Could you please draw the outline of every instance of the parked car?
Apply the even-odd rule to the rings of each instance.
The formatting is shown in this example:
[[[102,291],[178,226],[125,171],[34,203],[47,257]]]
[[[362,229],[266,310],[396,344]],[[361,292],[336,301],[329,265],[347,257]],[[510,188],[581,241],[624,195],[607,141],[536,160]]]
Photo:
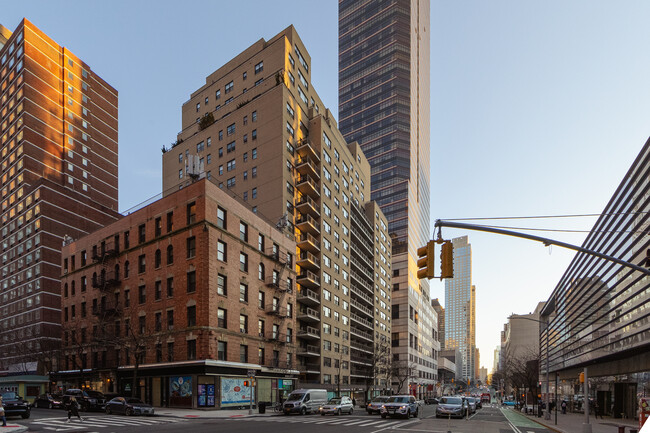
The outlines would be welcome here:
[[[3,392],[2,397],[4,410],[7,417],[14,416],[20,416],[24,419],[30,418],[30,406],[28,402],[14,392]]]
[[[69,389],[64,393],[62,402],[64,407],[67,405],[71,397],[74,396],[79,404],[82,411],[98,410],[102,410],[103,403],[100,404],[97,398],[90,395],[86,390],[76,389]]]
[[[105,395],[101,392],[92,390],[85,390],[86,394],[91,398],[92,398],[96,399],[97,403],[97,409],[103,409],[104,406],[106,402],[110,400],[111,399],[107,399]]]
[[[49,393],[45,393],[38,396],[33,402],[32,406],[38,408],[47,408],[51,409],[56,408],[61,408],[63,405],[63,400],[61,395],[58,395]]]
[[[475,402],[477,410],[478,409],[482,409],[482,401],[480,397],[473,397],[473,398]]]
[[[330,414],[341,415],[341,413],[347,413],[352,415],[354,408],[350,397],[344,396],[342,397],[336,397],[332,398],[324,405],[319,408],[319,413],[323,416],[329,413]]]
[[[477,403],[477,399],[473,397],[465,397],[465,399],[468,403],[470,411],[470,414],[475,413],[478,407]]]
[[[381,406],[380,413],[382,418],[389,416],[401,415],[407,418],[411,416],[417,417],[419,413],[419,406],[414,397],[409,395],[398,395],[389,397],[385,403]]]
[[[299,389],[292,392],[284,403],[283,410],[284,414],[287,415],[291,413],[298,413],[302,415],[318,411],[319,408],[327,403],[327,390],[323,389]]]
[[[462,397],[441,397],[438,404],[436,408],[436,418],[445,417],[457,417],[462,418],[466,416],[467,410],[467,402],[464,401]]]
[[[426,397],[424,400],[426,405],[434,404],[438,404],[438,399],[433,397]]]
[[[504,406],[508,406],[513,407],[516,405],[516,402],[512,400],[507,400],[509,401],[505,401],[501,404]]]
[[[108,414],[123,414],[128,416],[135,415],[154,415],[154,408],[150,405],[143,402],[137,398],[132,398],[116,397],[109,401],[105,406],[105,412]]]
[[[381,407],[388,399],[390,397],[386,396],[377,396],[379,397],[374,397],[368,404],[366,408],[368,414],[379,413],[380,413]]]

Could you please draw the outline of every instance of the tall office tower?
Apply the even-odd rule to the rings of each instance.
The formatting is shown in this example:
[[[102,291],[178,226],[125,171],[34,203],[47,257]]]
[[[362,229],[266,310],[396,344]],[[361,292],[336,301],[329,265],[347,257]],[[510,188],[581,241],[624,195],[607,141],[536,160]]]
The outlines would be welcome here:
[[[0,278],[2,305],[0,312],[0,369],[18,373],[33,372],[38,368],[36,358],[48,341],[58,341],[61,333],[60,281],[61,273],[61,246],[69,237],[77,238],[117,219],[118,193],[117,92],[67,49],[60,46],[30,22],[24,18],[13,33],[3,28],[0,40],[0,71],[1,115],[0,144],[2,165],[1,204],[2,274]]]
[[[357,143],[346,143],[331,113],[323,104],[310,80],[311,58],[294,28],[290,26],[268,41],[261,39],[206,78],[206,84],[199,88],[182,107],[182,128],[173,147],[163,155],[163,192],[172,192],[203,175],[246,204],[260,216],[283,227],[296,240],[297,302],[298,367],[302,381],[321,384],[331,390],[352,388],[365,389],[367,384],[385,388],[385,380],[372,373],[377,353],[387,356],[390,348],[391,290],[390,241],[386,219],[377,205],[370,200],[370,166]]]
[[[340,0],[339,5],[339,109],[340,129],[347,142],[358,141],[371,166],[371,198],[378,203],[389,221],[389,230],[392,241],[394,336],[399,340],[394,350],[401,360],[412,363],[417,371],[413,385],[433,384],[436,380],[438,344],[432,339],[433,316],[428,281],[416,279],[417,248],[426,244],[429,239],[430,198],[429,175],[429,88],[430,6],[428,0],[376,0],[361,2],[353,0]],[[417,310],[419,318],[417,322],[408,316],[411,309]]]
[[[454,248],[454,278],[445,280],[445,326],[446,338],[445,345],[446,349],[459,348],[463,359],[463,379],[473,379],[475,375],[475,350],[476,346],[475,337],[475,287],[471,283],[471,246],[468,242],[468,236],[463,236],[452,240]]]

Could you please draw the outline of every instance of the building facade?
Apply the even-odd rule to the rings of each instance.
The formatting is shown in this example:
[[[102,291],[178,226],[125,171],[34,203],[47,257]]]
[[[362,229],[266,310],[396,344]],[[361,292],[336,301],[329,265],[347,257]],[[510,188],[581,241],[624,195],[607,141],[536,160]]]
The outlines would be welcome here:
[[[429,90],[430,6],[428,0],[379,0],[364,2],[345,0],[339,2],[339,107],[340,129],[347,141],[358,141],[372,168],[371,179],[372,199],[378,203],[386,216],[392,241],[393,285],[393,311],[396,319],[393,323],[393,338],[399,341],[393,352],[403,361],[410,363],[416,371],[411,385],[419,387],[436,383],[439,343],[433,338],[431,329],[437,325],[431,305],[428,280],[417,280],[417,248],[425,245],[429,238],[430,191],[429,170],[430,139],[429,134]],[[410,314],[411,309],[417,311],[417,322]]]
[[[439,302],[438,298],[434,298],[431,302],[432,307],[436,313],[438,318],[437,322],[438,336],[438,340],[440,347],[440,351],[446,350],[445,349],[445,310],[443,306]]]
[[[118,201],[118,96],[116,91],[66,48],[59,45],[24,18],[12,33],[5,28],[0,29],[0,113],[1,117],[0,142],[2,165],[2,229],[2,274],[0,280],[0,342],[5,349],[0,354],[0,370],[9,373],[45,373],[53,368],[51,352],[60,342],[61,288],[61,246],[67,237],[78,238],[116,220]]]
[[[638,396],[647,395],[650,390],[650,338],[647,313],[650,302],[650,277],[629,267],[578,251],[551,294],[541,314],[541,320],[547,324],[540,338],[540,352],[545,354],[547,337],[551,373],[558,376],[558,397],[568,400],[570,409],[580,410],[581,402],[576,396],[582,393],[578,377],[585,367],[590,384],[589,397],[596,399],[604,414],[619,417],[637,418],[639,405]],[[582,247],[646,267],[650,240],[648,233],[650,210],[648,171],[650,167],[650,140],[643,147],[584,242]],[[551,397],[557,388],[551,383]]]
[[[445,280],[445,349],[459,348],[463,361],[463,368],[462,379],[475,379],[475,351],[476,347],[475,316],[475,288],[472,284],[471,249],[467,236],[452,239],[453,244],[454,278]]]
[[[319,98],[310,79],[311,57],[292,25],[269,40],[260,40],[206,78],[206,83],[192,94],[182,108],[182,130],[173,146],[163,156],[163,191],[167,194],[182,188],[196,177],[204,176],[234,197],[249,206],[253,212],[295,236],[296,243],[297,301],[297,351],[300,379],[305,385],[318,384],[331,390],[351,393],[373,388],[378,391],[386,387],[386,378],[377,373],[390,356],[391,314],[391,244],[386,217],[370,199],[370,165],[357,143],[347,143],[337,128],[335,119]]]
[[[277,401],[296,385],[296,305],[294,240],[263,220],[204,178],[119,220],[63,247],[63,332],[64,352],[63,369],[57,373],[59,385],[89,386],[93,389],[127,395],[131,392],[156,406],[205,407],[227,407],[247,405],[249,399],[241,396],[251,390],[242,383],[252,370],[258,381],[254,400]],[[237,393],[232,390],[238,386],[245,391]]]

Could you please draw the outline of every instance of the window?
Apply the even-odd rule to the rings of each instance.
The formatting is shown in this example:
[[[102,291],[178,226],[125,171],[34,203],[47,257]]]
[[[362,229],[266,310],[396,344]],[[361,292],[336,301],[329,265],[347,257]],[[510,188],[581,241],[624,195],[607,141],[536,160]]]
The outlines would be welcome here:
[[[252,177],[255,178],[257,177],[257,167],[255,167],[257,166],[253,167],[251,171],[252,173]]]
[[[248,361],[248,346],[246,345],[240,345],[240,362],[245,363]]]
[[[187,205],[187,226],[196,222],[196,204],[197,203],[193,202]]]
[[[265,277],[265,268],[263,263],[259,263],[258,268],[258,279],[263,281]]]
[[[227,171],[231,171],[235,169],[236,164],[236,160],[234,159],[233,159],[227,162]]]
[[[234,85],[233,81],[232,81],[227,84],[226,84],[225,88],[225,92],[226,94],[232,91],[234,87]]]
[[[196,340],[188,340],[187,343],[187,358],[188,360],[192,360],[196,359]]]
[[[142,336],[143,335],[146,333],[146,316],[139,316],[139,332]]]
[[[195,257],[196,253],[196,240],[195,235],[191,237],[186,239],[187,257],[188,259],[191,258]]]
[[[217,213],[217,225],[219,228],[226,229],[226,212],[223,208],[219,207],[218,206]]]
[[[246,253],[240,252],[240,270],[243,272],[248,272],[248,256]]]
[[[227,262],[227,245],[226,243],[222,241],[218,241],[217,244],[217,256],[218,260],[225,262]]]
[[[292,119],[295,118],[295,113],[293,109],[287,101],[286,108],[287,112]]]
[[[190,327],[196,326],[196,306],[188,306],[187,309],[187,326]]]
[[[124,265],[124,278],[128,278],[129,277],[130,265],[129,261],[126,261]]]
[[[130,247],[130,232],[128,231],[124,233],[124,248],[127,249]]]
[[[235,133],[236,131],[236,124],[234,123],[232,124],[230,124],[227,128],[227,136],[229,136]]]
[[[257,121],[257,111],[253,111],[251,117],[252,117],[252,121],[255,122]]]
[[[196,290],[196,271],[191,271],[187,272],[187,291],[188,293],[197,291]]]
[[[157,237],[161,235],[162,231],[162,219],[161,217],[157,217],[156,219],[155,217],[155,236]]]
[[[263,62],[259,62],[259,63],[255,65],[255,74],[257,74],[263,71]]]
[[[144,273],[146,270],[146,259],[145,255],[140,255],[138,259],[138,273]]]
[[[229,143],[228,143],[226,147],[227,153],[230,153],[235,151],[236,147],[236,143],[237,142],[233,141]]]
[[[146,286],[143,285],[138,287],[138,296],[139,304],[143,304],[146,303]]]
[[[160,249],[157,249],[155,252],[154,265],[156,269],[160,267],[161,265],[162,260],[161,257],[161,253]]]
[[[252,137],[252,140],[256,140],[257,138],[257,131],[255,128],[254,131],[253,129],[251,133]]]
[[[253,199],[257,198],[257,188],[253,188],[251,192],[252,193],[252,197]]]
[[[140,244],[145,242],[145,228],[146,230],[145,224],[143,224],[139,226],[138,231],[138,241]]]
[[[167,265],[173,264],[173,247],[172,245],[168,245],[167,250]]]
[[[258,294],[258,307],[262,309],[264,309],[265,305],[265,293],[261,291],[259,291]]]
[[[239,327],[240,329],[240,333],[248,333],[248,316],[243,314],[240,314],[240,323]]]
[[[248,285],[243,283],[240,283],[240,302],[248,302]]]
[[[240,222],[240,232],[239,236],[240,240],[247,242],[248,242],[248,225],[243,222]]]
[[[218,274],[217,283],[217,293],[220,295],[226,296],[227,294],[227,279],[226,275]]]
[[[217,325],[220,328],[227,329],[227,310],[220,308],[218,308],[217,315],[218,320]]]
[[[155,282],[155,289],[154,296],[155,300],[160,300],[162,297],[162,281],[159,280]]]
[[[252,149],[251,154],[252,152],[252,158],[253,160],[257,159],[257,148],[253,148],[255,149]]]
[[[262,252],[264,252],[265,239],[263,234],[259,233],[261,234],[258,234],[258,250]]]
[[[216,91],[215,95],[215,99],[218,99],[216,100],[220,99],[221,95],[221,91],[220,89]]]
[[[167,277],[167,297],[173,297],[173,289],[174,291],[173,284],[173,277],[169,277],[168,279]]]
[[[247,78],[247,73],[245,70],[242,75],[242,80],[244,80],[244,82]]]
[[[226,361],[227,359],[227,343],[219,340],[218,345],[218,360]]]
[[[174,311],[172,310],[168,310],[167,313],[167,328],[168,330],[172,330],[174,325]]]

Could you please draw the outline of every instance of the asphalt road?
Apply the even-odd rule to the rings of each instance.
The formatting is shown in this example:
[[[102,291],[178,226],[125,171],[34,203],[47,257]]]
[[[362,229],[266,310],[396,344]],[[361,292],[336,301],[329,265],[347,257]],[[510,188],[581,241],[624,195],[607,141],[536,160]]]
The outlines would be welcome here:
[[[288,416],[217,418],[199,418],[187,419],[158,416],[152,417],[128,417],[117,415],[108,415],[98,412],[82,413],[85,422],[73,421],[66,424],[67,414],[61,410],[34,409],[29,420],[15,419],[18,423],[28,426],[30,432],[126,433],[135,432],[146,432],[155,429],[157,433],[173,433],[190,429],[195,433],[222,431],[230,433],[258,433],[262,429],[267,433],[353,433],[425,433],[551,433],[525,417],[510,410],[503,411],[497,407],[485,407],[468,419],[435,419],[435,406],[423,406],[419,418],[401,419],[382,419],[377,415],[369,415],[359,409],[352,415],[330,416],[309,415],[305,416]]]

